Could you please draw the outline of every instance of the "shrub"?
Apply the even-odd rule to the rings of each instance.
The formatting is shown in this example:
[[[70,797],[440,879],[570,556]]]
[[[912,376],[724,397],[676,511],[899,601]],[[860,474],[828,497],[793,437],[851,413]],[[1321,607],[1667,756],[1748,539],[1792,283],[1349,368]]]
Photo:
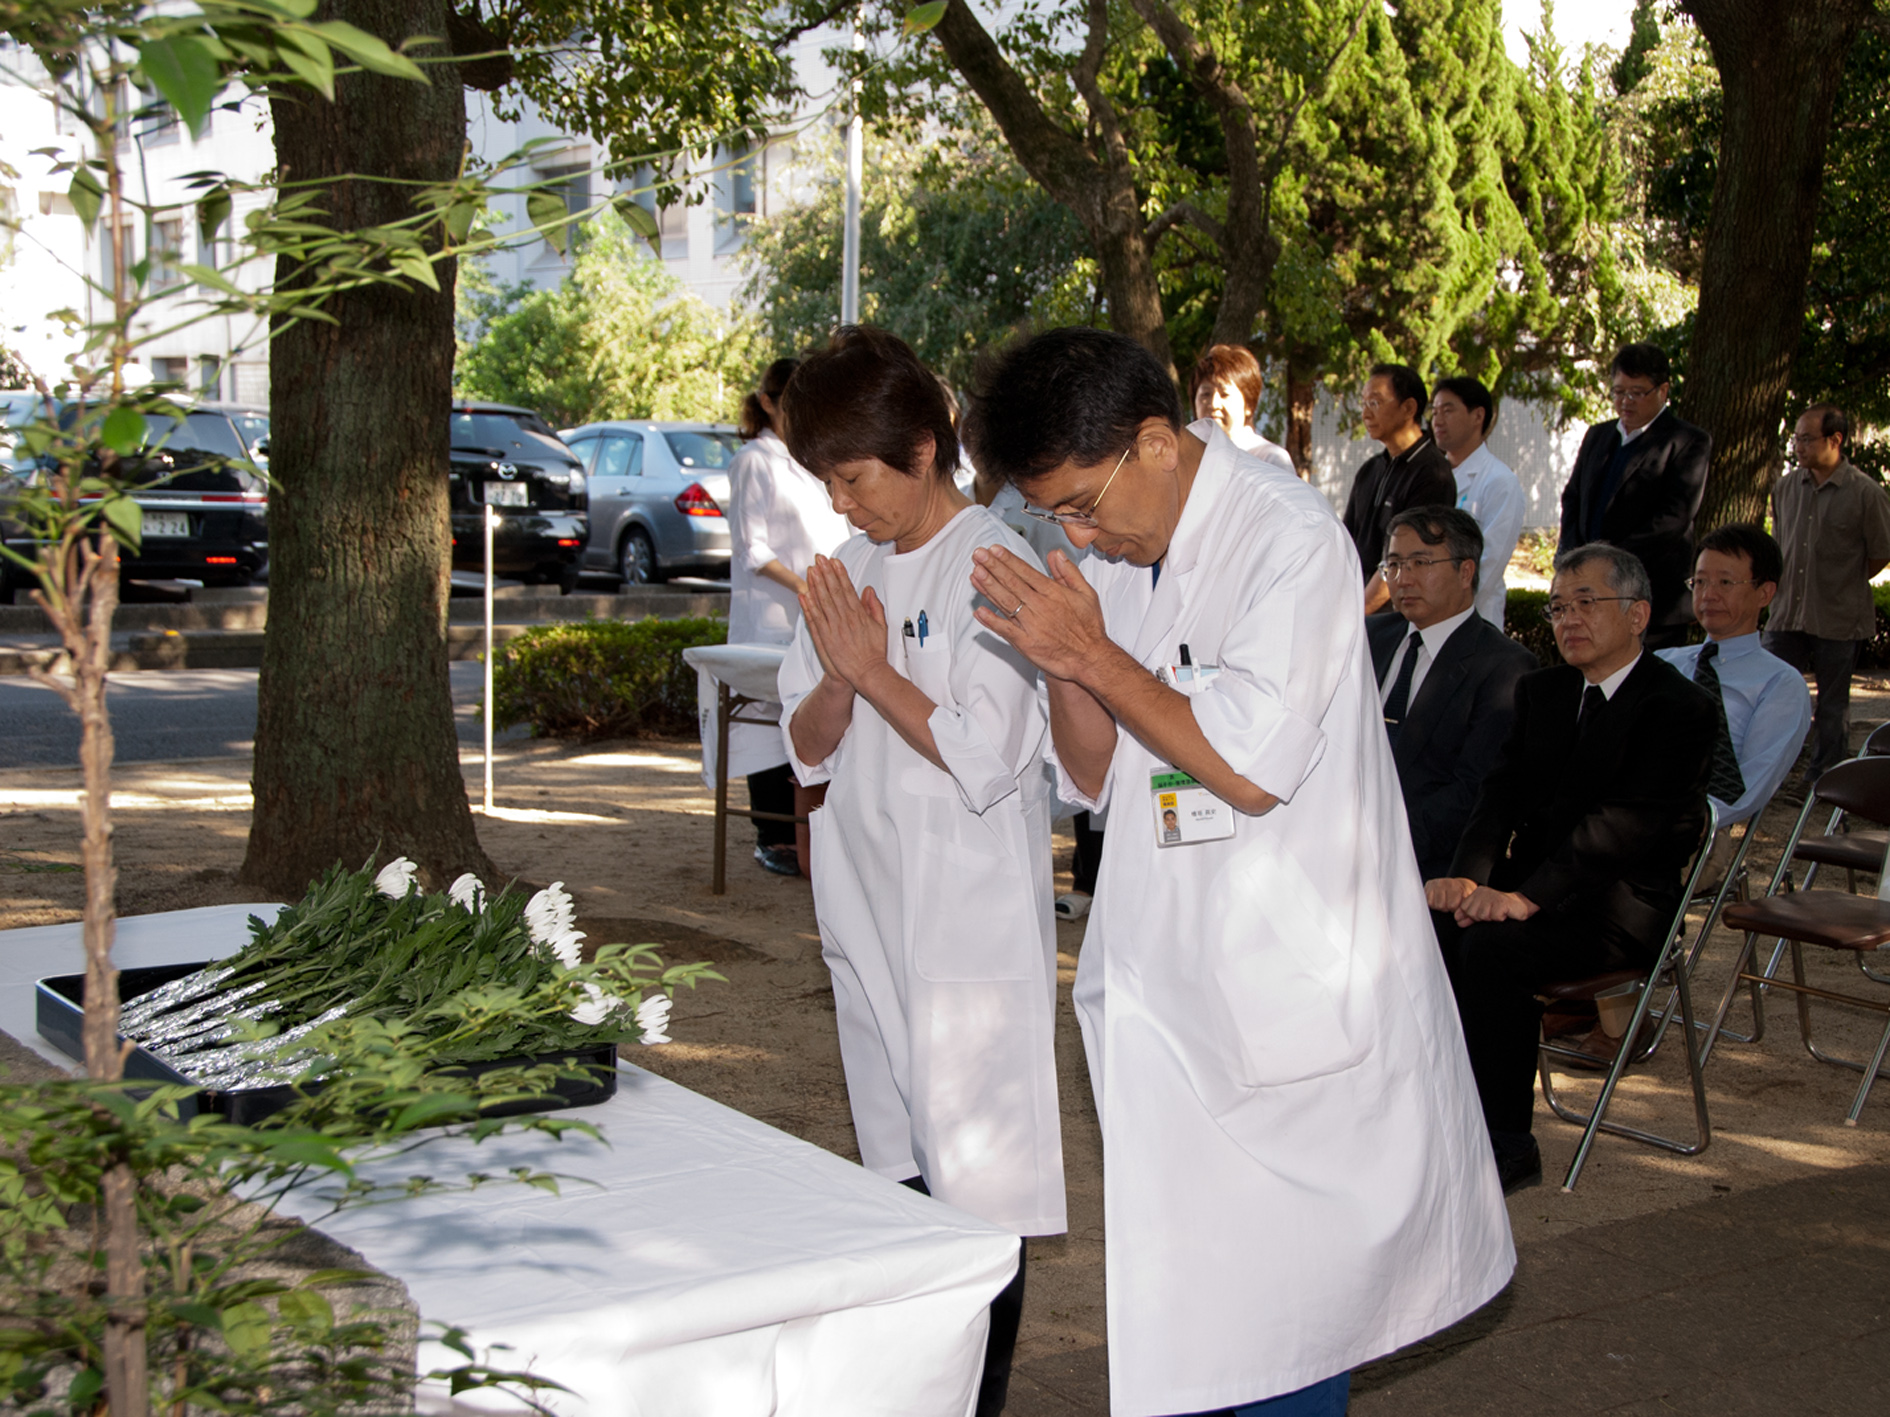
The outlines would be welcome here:
[[[1543,668],[1562,663],[1547,614],[1548,591],[1513,588],[1506,591],[1505,629],[1507,634],[1533,652]]]
[[[495,718],[504,725],[528,724],[535,736],[589,738],[692,733],[696,726],[696,675],[681,657],[685,648],[726,642],[726,623],[720,619],[699,617],[674,620],[594,621],[536,626],[499,647],[494,668]]]

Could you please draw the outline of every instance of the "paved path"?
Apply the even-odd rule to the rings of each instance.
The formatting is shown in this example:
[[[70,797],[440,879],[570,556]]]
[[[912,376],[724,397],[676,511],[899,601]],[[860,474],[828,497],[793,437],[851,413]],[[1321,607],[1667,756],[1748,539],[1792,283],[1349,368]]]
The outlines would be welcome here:
[[[1890,1168],[1859,1167],[1725,1195],[1684,1208],[1598,1226],[1524,1249],[1513,1285],[1484,1309],[1455,1328],[1356,1373],[1350,1417],[1652,1417],[1872,1417],[1890,1410]],[[1106,1353],[1099,1347],[1024,1364],[1015,1376],[1007,1417],[1106,1417]]]

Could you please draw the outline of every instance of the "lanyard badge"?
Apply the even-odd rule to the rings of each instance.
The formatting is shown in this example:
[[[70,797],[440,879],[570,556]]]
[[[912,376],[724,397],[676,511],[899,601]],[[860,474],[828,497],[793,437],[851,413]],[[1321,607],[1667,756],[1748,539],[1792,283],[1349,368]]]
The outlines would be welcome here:
[[[1174,769],[1162,769],[1151,773],[1150,786],[1157,845],[1164,848],[1229,838],[1235,833],[1234,812],[1230,805],[1217,797],[1189,774]]]

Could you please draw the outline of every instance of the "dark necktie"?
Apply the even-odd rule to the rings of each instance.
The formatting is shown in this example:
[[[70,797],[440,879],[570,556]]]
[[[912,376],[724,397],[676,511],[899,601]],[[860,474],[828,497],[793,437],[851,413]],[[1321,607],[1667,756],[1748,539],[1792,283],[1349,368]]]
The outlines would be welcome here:
[[[1585,689],[1578,714],[1577,728],[1579,737],[1585,735],[1608,699],[1599,685],[1591,684]]]
[[[1694,682],[1712,696],[1717,718],[1717,728],[1708,786],[1710,795],[1728,804],[1736,802],[1745,794],[1745,784],[1732,743],[1716,661],[1721,646],[1710,642],[1703,646],[1697,660],[1693,676]]]
[[[1383,712],[1390,741],[1395,747],[1403,720],[1408,709],[1411,687],[1417,662],[1423,643],[1421,632],[1413,631],[1406,640],[1406,648],[1390,693],[1384,703]]]

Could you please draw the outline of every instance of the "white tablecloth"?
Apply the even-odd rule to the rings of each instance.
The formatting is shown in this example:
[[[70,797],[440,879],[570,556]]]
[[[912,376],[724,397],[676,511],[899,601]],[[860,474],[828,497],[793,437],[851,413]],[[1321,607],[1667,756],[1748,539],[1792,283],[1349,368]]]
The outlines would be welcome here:
[[[745,721],[730,723],[728,776],[733,779],[787,764],[787,756],[779,728],[771,725],[779,713],[778,673],[788,646],[745,644],[689,647],[683,651],[683,660],[698,671],[698,719],[705,786],[716,786],[718,683],[726,684],[734,693],[759,701],[738,709]],[[752,721],[767,718],[769,725]]]
[[[533,1370],[574,1390],[543,1399],[557,1411],[585,1417],[960,1417],[972,1410],[990,1300],[1014,1275],[1019,1242],[1012,1236],[651,1074],[626,1065],[613,1101],[571,1114],[602,1127],[608,1146],[573,1137],[559,1144],[528,1137],[429,1147],[390,1174],[456,1175],[526,1165],[564,1175],[559,1195],[506,1184],[366,1209],[322,1222],[321,1229],[407,1284],[426,1319],[464,1327],[476,1346],[511,1345],[490,1355],[496,1365]],[[32,980],[83,968],[77,925],[0,932],[0,1027],[54,1060],[69,1063],[33,1030]],[[241,905],[121,920],[117,956],[121,967],[222,956],[243,942],[243,918],[279,908]],[[423,1411],[512,1410],[494,1394],[468,1394],[452,1403],[443,1393],[423,1395]],[[423,1349],[423,1365],[451,1363],[444,1350]]]

